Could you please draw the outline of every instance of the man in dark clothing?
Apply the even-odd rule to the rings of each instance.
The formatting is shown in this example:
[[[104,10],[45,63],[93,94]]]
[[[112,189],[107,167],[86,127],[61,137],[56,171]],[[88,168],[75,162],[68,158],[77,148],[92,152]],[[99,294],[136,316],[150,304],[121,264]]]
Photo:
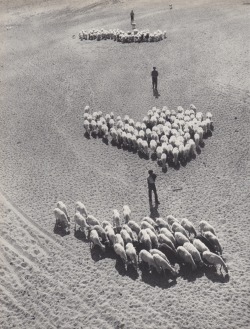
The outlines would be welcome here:
[[[134,21],[134,13],[132,9],[130,13],[131,21],[131,25]]]
[[[155,198],[155,202],[156,204],[160,204],[160,202],[159,202],[157,193],[155,184],[156,176],[157,178],[156,174],[153,173],[153,170],[149,170],[148,173],[149,175],[147,179],[148,187],[149,198],[149,202],[152,203],[152,191],[154,192]]]
[[[153,67],[153,71],[151,72],[152,80],[153,89],[156,89],[157,91],[157,84],[158,70],[157,72],[156,67]]]

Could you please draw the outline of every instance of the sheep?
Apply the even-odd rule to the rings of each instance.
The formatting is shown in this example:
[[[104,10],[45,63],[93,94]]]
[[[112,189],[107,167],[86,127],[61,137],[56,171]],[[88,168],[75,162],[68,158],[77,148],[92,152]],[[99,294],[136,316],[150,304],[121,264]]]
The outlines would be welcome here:
[[[141,224],[141,229],[143,229],[150,228],[155,234],[156,232],[154,228],[150,223],[146,221],[142,221]]]
[[[102,227],[105,229],[106,226],[111,226],[112,228],[112,224],[108,221],[107,222],[106,220],[102,222]]]
[[[228,269],[225,263],[221,257],[209,251],[204,251],[202,254],[203,259],[208,262],[208,263],[216,266],[217,265],[221,265],[220,270],[221,272],[222,266],[227,274],[228,274]]]
[[[89,113],[90,111],[90,106],[88,105],[86,105],[84,109],[85,114],[86,113]]]
[[[186,263],[187,263],[191,264],[192,268],[192,270],[196,270],[197,268],[197,267],[193,259],[191,254],[182,246],[180,246],[177,248],[177,252],[180,258]]]
[[[164,259],[169,262],[168,258],[167,257],[164,253],[157,249],[152,249],[149,251],[151,255],[155,255],[156,254],[160,256]]]
[[[172,231],[175,232],[180,232],[185,236],[187,237],[187,233],[185,229],[181,226],[182,225],[176,222],[172,224]]]
[[[194,139],[196,147],[198,147],[200,142],[200,135],[197,133],[194,134]]]
[[[199,252],[195,246],[191,243],[189,242],[185,242],[183,245],[184,248],[190,253],[193,258],[193,260],[197,262],[198,264],[203,265],[204,265],[203,261],[202,260]]]
[[[85,232],[85,229],[88,229],[90,227],[87,223],[85,218],[82,216],[80,212],[76,212],[74,216],[75,226],[75,232],[76,230],[76,225],[79,225],[80,226],[80,230],[83,232]]]
[[[126,245],[126,249],[125,249],[127,257],[130,259],[136,270],[138,266],[137,257],[136,251],[132,243],[127,243]]]
[[[68,215],[66,206],[62,201],[58,201],[56,207],[63,211],[65,214],[68,220],[70,220],[69,216]]]
[[[122,229],[120,233],[123,240],[124,240],[125,244],[130,243],[132,243],[132,239],[130,235],[126,229]]]
[[[151,140],[150,143],[150,145],[149,146],[152,153],[155,153],[157,146],[157,142],[155,140]]]
[[[108,137],[108,126],[105,124],[103,124],[101,128],[101,130],[103,137],[107,139]]]
[[[163,168],[165,169],[167,165],[167,156],[164,152],[161,156],[160,163],[161,161],[162,167]]]
[[[172,152],[173,154],[173,160],[175,165],[177,165],[178,161],[179,153],[179,149],[176,147],[174,147]]]
[[[178,272],[173,268],[175,267],[172,267],[168,261],[158,254],[153,254],[153,259],[155,263],[158,267],[162,268],[162,269],[164,273],[165,276],[165,270],[166,270],[170,271],[173,276],[177,276]]]
[[[210,225],[207,221],[203,220],[201,221],[200,222],[198,227],[200,232],[203,233],[209,231],[212,233],[216,236],[215,230],[214,229],[212,225]]]
[[[165,234],[161,233],[158,235],[158,239],[159,243],[164,243],[168,245],[172,250],[175,250],[175,246],[171,240],[171,239],[166,236]]]
[[[156,226],[156,222],[151,218],[147,216],[143,218],[142,221],[142,222],[145,221],[147,222],[154,227]]]
[[[111,225],[107,225],[105,228],[105,231],[109,240],[112,245],[114,245],[116,241],[115,233],[113,227]]]
[[[195,237],[197,235],[196,231],[193,225],[188,219],[184,218],[183,218],[180,223],[183,228],[189,233],[189,237],[192,233]]]
[[[218,239],[212,232],[208,231],[203,233],[204,237],[211,243],[213,247],[216,252],[217,253],[222,254],[222,248]]]
[[[149,151],[148,142],[145,140],[143,140],[142,143],[142,150],[144,154],[149,155]]]
[[[194,247],[201,253],[203,253],[205,251],[209,251],[208,247],[201,241],[198,239],[194,239],[193,242]]]
[[[87,134],[90,134],[90,124],[88,120],[84,120],[83,125],[85,130]]]
[[[60,209],[59,208],[55,208],[54,210],[54,214],[56,219],[56,226],[60,226],[65,229],[68,228],[70,228],[70,223],[67,218],[65,213]]]
[[[115,243],[114,246],[114,250],[116,254],[120,257],[125,264],[126,266],[127,262],[127,256],[124,248],[121,244],[117,243]]]
[[[130,219],[131,213],[131,211],[128,205],[124,205],[123,208],[123,216],[126,224],[127,223],[128,223]]]
[[[126,230],[130,236],[132,240],[133,241],[134,241],[134,237],[133,232],[130,227],[126,224],[123,224],[122,229]]]
[[[160,243],[158,249],[166,255],[166,256],[174,261],[176,261],[177,253],[176,249],[172,249],[170,246],[165,243]]]
[[[169,214],[166,218],[169,225],[171,225],[175,222],[179,223],[179,220],[174,217],[175,216],[170,215]]]
[[[165,228],[169,230],[171,233],[172,231],[170,225],[162,218],[158,217],[160,218],[157,218],[155,222],[159,228]]]
[[[94,229],[93,228],[90,232],[89,239],[90,237],[90,247],[91,249],[96,245],[100,247],[103,252],[105,251],[105,246],[100,242],[98,232]],[[91,246],[92,243],[92,248]]]
[[[77,201],[75,205],[75,212],[79,212],[81,215],[86,217],[86,218],[88,217],[88,213],[86,208],[84,204],[82,202],[78,201]]]
[[[143,229],[139,232],[138,239],[139,237],[139,242],[148,250],[152,249],[152,244],[151,239],[148,233],[145,229]]]
[[[153,247],[158,248],[159,244],[157,236],[150,228],[147,228],[145,229],[149,236],[151,240],[152,246],[155,246]]]
[[[174,246],[176,246],[176,240],[174,236],[167,228],[163,227],[160,229],[160,233],[163,234],[170,239]]]
[[[120,215],[117,209],[114,209],[113,212],[113,224],[114,228],[118,229],[122,228],[121,227]]]
[[[131,220],[127,223],[128,225],[131,229],[131,230],[136,232],[138,235],[140,231],[140,226],[134,221]]]
[[[104,228],[100,225],[97,225],[93,226],[93,229],[96,230],[100,238],[101,238],[103,242],[107,242],[108,240],[107,234]]]
[[[87,219],[85,220],[87,220],[87,224],[91,226],[98,225],[100,225],[99,219],[98,221],[93,215],[88,215]]]
[[[148,251],[143,249],[144,250],[141,250],[139,254],[139,259],[140,257],[141,261],[147,263],[149,267],[150,270],[151,268],[152,267],[156,268],[156,269],[159,274],[161,270],[160,268],[155,262],[153,256],[154,255],[151,255]]]
[[[124,241],[121,235],[122,234],[117,233],[115,236],[115,243],[120,243],[124,248]]]
[[[156,149],[156,153],[158,161],[160,160],[163,153],[163,148],[160,146],[159,145]]]
[[[180,232],[176,232],[175,231],[174,236],[178,245],[182,245],[186,242],[190,242],[188,238],[186,237],[188,236],[186,236]]]

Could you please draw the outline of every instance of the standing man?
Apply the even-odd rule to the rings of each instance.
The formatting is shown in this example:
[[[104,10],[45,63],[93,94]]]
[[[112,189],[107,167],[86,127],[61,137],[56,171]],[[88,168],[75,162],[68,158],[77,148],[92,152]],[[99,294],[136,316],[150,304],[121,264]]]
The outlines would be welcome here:
[[[132,9],[130,13],[131,21],[131,25],[134,21],[134,13]]]
[[[156,205],[161,203],[159,202],[157,193],[155,184],[156,176],[157,178],[156,174],[153,173],[153,170],[149,170],[148,173],[149,175],[147,179],[148,186],[149,200],[150,204],[152,204],[152,191],[154,192],[155,200]]]
[[[157,85],[158,71],[157,72],[156,67],[153,67],[153,71],[151,72],[152,80],[153,89],[157,90]]]

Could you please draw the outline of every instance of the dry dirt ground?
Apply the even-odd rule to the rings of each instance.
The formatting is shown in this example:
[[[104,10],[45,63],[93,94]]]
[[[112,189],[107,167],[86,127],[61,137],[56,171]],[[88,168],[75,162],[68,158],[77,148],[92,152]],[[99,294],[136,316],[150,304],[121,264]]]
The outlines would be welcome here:
[[[0,3],[1,72],[0,77],[1,102],[0,111],[0,184],[1,243],[0,298],[1,304],[0,327],[4,329],[55,328],[145,328],[174,329],[249,328],[249,287],[250,283],[249,246],[250,175],[249,134],[250,85],[249,80],[250,10],[247,0],[173,1],[173,9],[169,11],[169,2],[163,1],[6,1]],[[169,214],[190,219],[196,226],[201,219],[208,220],[215,228],[223,247],[223,254],[229,269],[229,280],[214,270],[191,272],[188,267],[182,268],[176,281],[140,269],[137,275],[132,271],[127,272],[112,254],[99,260],[96,250],[91,254],[87,241],[72,230],[69,235],[62,236],[54,233],[53,209],[58,200],[64,200],[73,218],[75,201],[82,200],[91,213],[101,220],[110,220],[114,207],[121,211],[123,204],[130,204],[132,216],[138,223],[142,217],[150,214],[147,195],[146,176],[150,167],[158,174],[157,183],[161,204],[151,215],[164,217]],[[83,109],[87,103],[95,109],[140,120],[151,107],[167,105],[171,110],[180,105],[186,108],[192,103],[203,112],[209,111],[213,113],[215,129],[195,159],[177,169],[170,167],[165,174],[155,161],[142,159],[138,155],[104,143],[99,139],[85,139],[83,128]],[[159,43],[123,44],[111,41],[80,41],[77,34],[80,30],[94,27],[130,29],[129,13],[133,8],[138,29],[167,30],[167,39]],[[159,73],[159,98],[153,96],[150,77],[151,66],[157,66]]]

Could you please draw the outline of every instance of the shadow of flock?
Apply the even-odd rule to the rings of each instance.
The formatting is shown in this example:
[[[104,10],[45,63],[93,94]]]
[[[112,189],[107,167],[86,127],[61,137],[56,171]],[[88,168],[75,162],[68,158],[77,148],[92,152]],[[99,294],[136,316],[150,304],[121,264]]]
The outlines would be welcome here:
[[[129,277],[134,280],[138,279],[140,271],[142,281],[153,286],[159,286],[163,288],[168,288],[177,283],[177,278],[181,277],[188,281],[194,281],[203,275],[215,282],[229,282],[228,268],[222,255],[222,248],[214,228],[207,222],[203,220],[199,223],[198,232],[192,223],[187,218],[179,218],[169,215],[164,218],[160,217],[157,207],[151,207],[151,213],[139,222],[131,219],[131,211],[128,205],[124,205],[122,211],[122,217],[117,209],[113,210],[112,221],[103,221],[102,223],[87,211],[83,203],[76,201],[74,220],[70,220],[65,204],[59,200],[54,211],[56,220],[54,232],[61,235],[70,234],[70,227],[74,225],[74,236],[85,243],[89,244],[92,259],[97,262],[105,258],[117,259],[115,267],[120,275]]]

